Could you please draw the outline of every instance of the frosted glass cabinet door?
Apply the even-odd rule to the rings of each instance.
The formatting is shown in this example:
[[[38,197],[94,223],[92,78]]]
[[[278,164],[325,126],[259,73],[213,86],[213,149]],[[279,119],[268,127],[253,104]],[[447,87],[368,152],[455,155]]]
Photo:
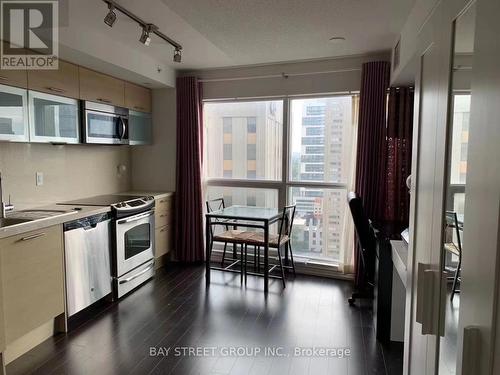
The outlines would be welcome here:
[[[79,130],[79,110],[78,101],[75,99],[37,92],[33,91],[29,91],[28,95],[29,101],[30,125],[30,142],[37,142],[72,143],[80,143]]]
[[[152,144],[152,118],[150,113],[134,111],[129,111],[129,145],[147,145]]]
[[[27,92],[25,89],[12,87],[3,85],[0,85],[0,141],[11,141],[26,142],[29,140],[28,131],[27,98]]]

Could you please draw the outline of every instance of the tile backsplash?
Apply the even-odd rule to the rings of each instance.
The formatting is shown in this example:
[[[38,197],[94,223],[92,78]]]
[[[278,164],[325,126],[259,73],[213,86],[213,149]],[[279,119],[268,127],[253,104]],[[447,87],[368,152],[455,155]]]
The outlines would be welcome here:
[[[12,202],[18,209],[27,208],[95,195],[113,193],[129,190],[131,186],[130,172],[131,168],[129,146],[72,145],[56,146],[45,144],[0,143],[0,171],[2,175],[4,200],[7,201],[10,193]],[[36,186],[36,172],[43,172],[43,185]]]

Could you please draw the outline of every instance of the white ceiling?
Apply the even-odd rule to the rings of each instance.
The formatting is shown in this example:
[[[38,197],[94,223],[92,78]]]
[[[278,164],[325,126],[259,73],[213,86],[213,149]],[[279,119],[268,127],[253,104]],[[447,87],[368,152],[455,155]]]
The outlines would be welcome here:
[[[203,55],[186,60],[186,67],[199,68],[233,65],[243,65],[290,61],[362,54],[390,49],[397,37],[415,1],[409,0],[221,0],[160,0],[225,54],[227,58],[212,63],[206,62]],[[329,42],[332,36],[346,36],[346,42]]]
[[[75,8],[79,8],[77,14],[94,32],[102,32],[117,42],[109,48],[117,48],[121,45],[135,49],[173,68],[185,70],[303,60],[362,54],[390,49],[402,27],[413,5],[416,0],[141,0],[117,0],[123,5],[145,20],[157,24],[161,31],[184,46],[182,64],[172,63],[173,48],[155,36],[149,48],[139,43],[140,27],[120,14],[114,27],[110,28],[102,22],[108,7],[100,0],[71,1],[70,12],[74,14]],[[333,36],[345,36],[347,41],[334,43],[328,40]]]

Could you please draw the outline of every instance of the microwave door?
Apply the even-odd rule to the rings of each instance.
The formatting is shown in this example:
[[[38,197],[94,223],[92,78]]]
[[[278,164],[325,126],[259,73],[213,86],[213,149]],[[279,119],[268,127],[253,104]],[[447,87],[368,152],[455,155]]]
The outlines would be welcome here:
[[[120,116],[100,112],[86,111],[86,125],[87,135],[86,137],[87,143],[110,144],[122,144],[122,139],[121,135],[123,131],[123,126],[120,120]]]

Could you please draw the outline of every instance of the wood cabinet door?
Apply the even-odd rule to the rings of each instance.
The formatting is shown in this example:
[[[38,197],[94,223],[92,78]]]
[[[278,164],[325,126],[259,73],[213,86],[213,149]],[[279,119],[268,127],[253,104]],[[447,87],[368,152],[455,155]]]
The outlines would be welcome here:
[[[0,72],[0,84],[19,87],[27,88],[27,70],[5,70],[1,69]]]
[[[64,61],[59,61],[59,66],[58,70],[32,70],[28,71],[28,89],[58,95],[79,99],[79,75],[78,66]]]
[[[151,100],[151,90],[147,88],[143,87],[127,82],[125,82],[125,107],[138,111],[145,112],[151,112],[152,107]]]
[[[171,233],[169,224],[159,228],[156,228],[155,233],[155,258],[158,258],[166,254],[170,251],[171,237]]]
[[[0,240],[2,283],[6,344],[10,343],[61,314],[65,311],[64,296],[63,255],[63,234],[61,224],[52,227],[30,232]]]
[[[123,107],[124,105],[124,98],[125,86],[123,81],[116,78],[81,67],[79,67],[80,83],[80,99],[103,103]]]

